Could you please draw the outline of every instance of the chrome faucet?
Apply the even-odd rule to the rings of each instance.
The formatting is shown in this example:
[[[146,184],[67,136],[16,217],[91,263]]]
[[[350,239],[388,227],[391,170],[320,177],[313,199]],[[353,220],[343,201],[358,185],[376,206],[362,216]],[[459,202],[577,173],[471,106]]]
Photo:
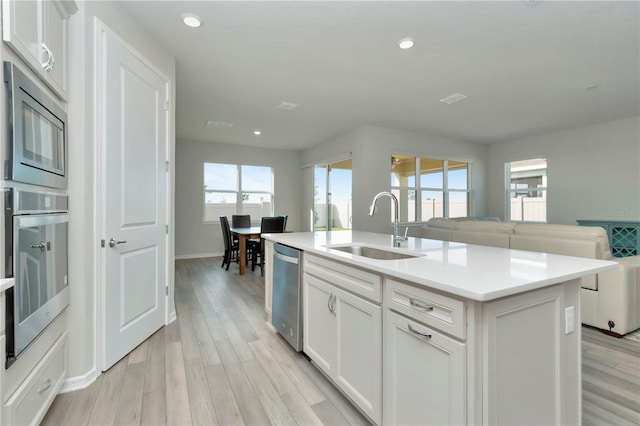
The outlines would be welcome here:
[[[398,236],[399,226],[398,214],[399,216],[398,200],[396,196],[390,192],[384,191],[377,194],[374,198],[368,212],[369,216],[373,216],[375,213],[376,203],[378,199],[384,196],[391,198],[394,208],[394,222],[393,239],[393,243],[394,247],[401,247],[401,242],[407,240],[407,231],[404,236]],[[405,230],[408,231],[408,228]]]

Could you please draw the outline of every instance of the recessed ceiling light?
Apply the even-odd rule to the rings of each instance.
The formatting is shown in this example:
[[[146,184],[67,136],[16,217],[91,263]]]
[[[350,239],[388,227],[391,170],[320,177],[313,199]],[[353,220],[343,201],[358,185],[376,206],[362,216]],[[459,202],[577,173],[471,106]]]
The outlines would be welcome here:
[[[467,98],[467,96],[459,93],[455,93],[439,100],[441,102],[448,104],[452,104],[460,101],[466,98]]]
[[[408,49],[414,46],[415,42],[414,39],[410,38],[403,38],[398,42],[398,46],[402,49]]]
[[[192,13],[185,13],[181,15],[184,24],[190,27],[195,28],[200,27],[202,24],[200,17]]]
[[[255,130],[253,133],[258,136],[261,135],[261,131],[259,130]]]

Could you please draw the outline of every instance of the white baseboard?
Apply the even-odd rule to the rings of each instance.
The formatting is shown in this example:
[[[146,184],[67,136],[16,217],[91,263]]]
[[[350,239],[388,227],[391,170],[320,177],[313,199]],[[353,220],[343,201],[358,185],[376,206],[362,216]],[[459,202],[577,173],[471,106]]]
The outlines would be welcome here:
[[[78,390],[85,389],[95,381],[101,374],[94,368],[82,376],[69,377],[65,380],[59,392],[59,394],[65,393]]]
[[[176,311],[174,311],[169,313],[168,321],[167,325],[171,323],[177,319],[177,316]]]
[[[174,258],[175,260],[188,259],[202,258],[213,257],[222,257],[224,254],[224,252],[220,252],[218,253],[208,253],[194,254],[180,255],[176,255]]]

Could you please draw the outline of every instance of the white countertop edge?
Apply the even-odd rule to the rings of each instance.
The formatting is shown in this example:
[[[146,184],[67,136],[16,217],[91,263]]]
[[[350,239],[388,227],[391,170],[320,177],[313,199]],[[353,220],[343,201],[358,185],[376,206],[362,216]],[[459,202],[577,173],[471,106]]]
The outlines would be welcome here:
[[[8,289],[13,287],[15,283],[15,279],[13,278],[1,278],[0,281],[0,292],[4,292]]]
[[[558,274],[545,278],[538,278],[489,291],[477,292],[459,285],[453,285],[430,278],[393,269],[394,261],[378,261],[344,253],[336,253],[328,249],[324,244],[319,247],[302,244],[291,240],[292,233],[286,234],[267,234],[263,236],[265,239],[298,248],[304,251],[347,264],[377,272],[395,278],[422,285],[429,288],[441,291],[461,297],[481,302],[485,302],[521,293],[546,287],[615,268],[618,263],[611,261],[581,258],[591,265],[587,268],[582,267],[580,271]],[[414,251],[403,248],[388,247],[389,250],[415,253]],[[378,246],[367,241],[353,241],[351,244]],[[350,244],[343,242],[330,244],[337,246]],[[561,257],[561,255],[550,255],[556,257]]]

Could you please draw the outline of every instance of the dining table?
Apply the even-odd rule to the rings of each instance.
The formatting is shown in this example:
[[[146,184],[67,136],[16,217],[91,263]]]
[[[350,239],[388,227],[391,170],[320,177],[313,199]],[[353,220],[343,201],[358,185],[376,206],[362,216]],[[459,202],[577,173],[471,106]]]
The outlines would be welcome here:
[[[247,261],[246,257],[247,253],[247,240],[260,238],[261,232],[261,226],[254,226],[252,227],[230,227],[230,231],[232,235],[237,235],[239,240],[239,275],[244,275]]]

